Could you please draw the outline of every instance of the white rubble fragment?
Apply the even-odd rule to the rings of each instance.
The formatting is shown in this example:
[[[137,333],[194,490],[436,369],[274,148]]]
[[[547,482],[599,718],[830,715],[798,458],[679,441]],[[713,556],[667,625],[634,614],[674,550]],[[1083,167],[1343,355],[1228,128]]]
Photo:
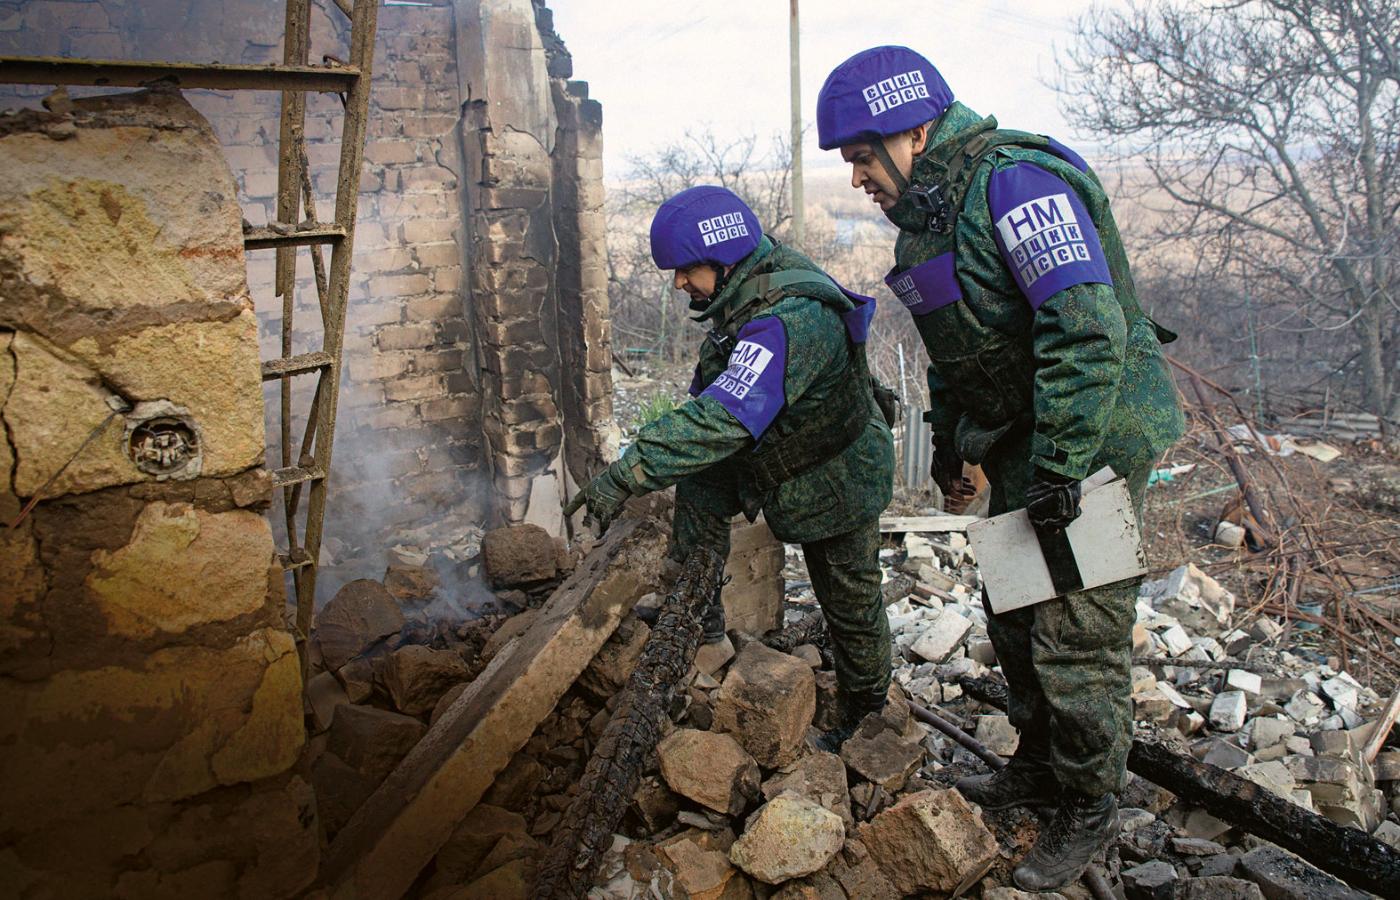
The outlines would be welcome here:
[[[1182,656],[1192,647],[1190,637],[1182,626],[1178,624],[1172,626],[1160,634],[1166,645],[1168,652],[1171,656]]]
[[[1243,726],[1246,717],[1247,703],[1245,695],[1241,690],[1224,691],[1217,695],[1211,704],[1209,718],[1213,728],[1223,731],[1237,731]]]
[[[1332,702],[1335,707],[1339,709],[1345,708],[1354,710],[1358,706],[1360,686],[1348,674],[1344,673],[1335,677],[1330,678],[1321,683],[1321,690]]]
[[[943,663],[959,648],[973,628],[973,621],[959,614],[951,605],[943,610],[933,622],[913,644],[910,649],[916,656],[934,663]]]
[[[1326,710],[1326,705],[1318,696],[1308,689],[1301,689],[1295,693],[1285,705],[1283,710],[1295,721],[1306,726],[1317,725]]]
[[[1192,709],[1191,704],[1170,684],[1165,681],[1161,681],[1157,685],[1158,690],[1175,706],[1182,709]]]
[[[1248,694],[1257,695],[1262,691],[1262,678],[1257,674],[1242,669],[1230,669],[1226,677],[1226,685],[1229,689],[1242,691]]]

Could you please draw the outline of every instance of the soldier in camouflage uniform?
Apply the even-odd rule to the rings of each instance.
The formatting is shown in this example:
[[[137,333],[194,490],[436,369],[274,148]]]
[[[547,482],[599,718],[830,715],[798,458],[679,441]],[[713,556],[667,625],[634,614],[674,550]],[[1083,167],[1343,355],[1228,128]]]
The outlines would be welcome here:
[[[1079,482],[1106,465],[1125,477],[1139,517],[1149,469],[1182,432],[1185,424],[1159,344],[1173,339],[1141,310],[1106,193],[1083,159],[1050,138],[1000,129],[956,100],[937,70],[920,55],[903,47],[881,47],[859,53],[833,70],[821,91],[817,113],[820,145],[840,152],[853,169],[852,186],[864,189],[900,230],[888,284],[910,311],[928,351],[934,479],[946,493],[961,478],[963,461],[983,465],[991,484],[991,514],[1025,507],[1042,538],[1059,535],[1079,513]],[[1002,772],[960,781],[959,790],[986,808],[1053,803],[1054,817],[1013,877],[1025,890],[1052,890],[1078,878],[1094,854],[1116,834],[1116,795],[1122,789],[1131,737],[1130,654],[1138,582],[1135,578],[994,616],[986,602],[989,634],[1010,687],[1010,721],[1020,730],[1020,748]]]
[[[672,557],[679,561],[701,544],[728,556],[731,521],[741,511],[752,521],[761,510],[776,537],[802,546],[815,593],[827,621],[836,663],[840,722],[823,740],[836,747],[865,714],[882,709],[890,679],[890,638],[882,601],[878,519],[892,496],[893,437],[873,397],[863,348],[875,301],[845,291],[804,256],[764,235],[752,211],[736,195],[720,187],[700,186],[678,194],[659,207],[651,228],[651,249],[658,268],[675,270],[675,288],[689,292],[697,320],[711,327],[700,351],[689,401],[643,427],[621,458],[587,485],[564,510],[569,515],[586,503],[589,514],[604,528],[629,497],[677,485]],[[723,612],[717,595],[705,617],[706,640],[723,638]]]

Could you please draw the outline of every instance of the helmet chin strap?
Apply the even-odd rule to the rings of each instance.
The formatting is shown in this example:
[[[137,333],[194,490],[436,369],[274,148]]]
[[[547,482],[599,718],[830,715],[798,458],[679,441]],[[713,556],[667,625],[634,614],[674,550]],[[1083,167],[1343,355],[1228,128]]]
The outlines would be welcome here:
[[[884,137],[870,145],[872,151],[890,178],[896,190],[898,195],[902,195],[910,186],[910,181],[899,171],[886,146]]]

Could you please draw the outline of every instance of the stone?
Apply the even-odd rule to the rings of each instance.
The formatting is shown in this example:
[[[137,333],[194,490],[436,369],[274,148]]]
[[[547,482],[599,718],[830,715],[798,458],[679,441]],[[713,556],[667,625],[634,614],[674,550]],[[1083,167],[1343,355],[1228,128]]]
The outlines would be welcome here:
[[[1211,739],[1201,761],[1221,768],[1234,770],[1239,767],[1248,765],[1254,761],[1253,757],[1246,751],[1226,740],[1218,739]]]
[[[794,648],[791,655],[805,662],[814,669],[820,669],[823,662],[819,648],[811,644],[803,644]]]
[[[726,895],[726,890],[735,876],[742,878],[731,864],[727,853],[719,849],[703,847],[691,838],[666,843],[661,852],[670,861],[676,884],[693,900],[719,900]]]
[[[802,661],[754,641],[744,647],[731,665],[721,686],[714,696],[714,729],[731,733],[759,764],[770,768],[784,765],[796,757],[815,712],[816,692],[812,669]]]
[[[1134,719],[1160,724],[1165,724],[1175,715],[1177,708],[1170,698],[1161,690],[1159,684],[1154,684],[1152,687],[1133,696],[1134,712]]]
[[[422,737],[428,731],[421,722],[413,717],[371,707],[346,704],[337,708],[328,736],[327,749],[356,770],[370,777],[377,783],[383,780]]]
[[[1273,845],[1265,845],[1245,853],[1240,860],[1240,868],[1247,878],[1258,885],[1266,900],[1362,900],[1369,895],[1355,890],[1291,854]]]
[[[1244,692],[1253,695],[1258,695],[1262,689],[1262,678],[1256,674],[1242,669],[1232,669],[1227,672],[1226,683],[1227,688]]]
[[[624,687],[640,659],[651,630],[647,624],[634,616],[630,616],[621,623],[616,631],[601,648],[579,679],[578,685],[601,701],[605,701]]]
[[[922,747],[915,741],[907,741],[879,715],[871,714],[864,719],[854,734],[843,743],[840,749],[840,757],[850,769],[869,782],[876,784],[892,794],[902,789],[910,777],[922,764],[924,756]]]
[[[754,760],[731,735],[688,729],[677,729],[658,744],[657,751],[662,776],[673,791],[720,813],[736,815],[759,794],[759,769]]]
[[[1272,641],[1283,633],[1283,626],[1275,620],[1266,616],[1259,616],[1251,625],[1248,630],[1251,637],[1258,641],[1263,642]]]
[[[330,727],[336,708],[340,705],[350,703],[348,695],[332,673],[320,672],[308,679],[306,686],[306,701],[310,711],[314,734],[322,733]]]
[[[433,880],[434,884],[462,884],[481,868],[487,857],[501,840],[508,836],[519,838],[527,836],[527,822],[518,814],[483,802],[469,812],[457,826],[437,854],[434,865],[436,871]]]
[[[384,587],[394,599],[402,603],[408,602],[425,603],[431,602],[442,585],[436,571],[423,564],[413,565],[400,562],[393,562],[387,567],[383,581]]]
[[[833,876],[821,871],[806,877],[785,882],[772,896],[771,900],[847,900],[848,895],[841,885]]]
[[[373,777],[358,771],[331,753],[324,753],[311,764],[311,782],[315,791],[317,813],[321,827],[329,838],[333,838],[349,821],[353,815],[375,790],[378,783]]]
[[[435,650],[423,645],[407,645],[396,650],[388,657],[382,673],[383,682],[396,708],[407,715],[419,716],[431,713],[438,700],[447,690],[469,678],[469,669],[459,655],[451,651]]]
[[[518,859],[507,863],[478,878],[459,891],[452,893],[453,900],[530,900],[530,885],[529,862],[524,859]]]
[[[1289,737],[1294,734],[1295,728],[1292,721],[1278,716],[1258,716],[1251,720],[1248,726],[1248,735],[1252,746],[1258,750],[1281,744]]]
[[[1173,900],[1265,900],[1258,885],[1250,881],[1223,875],[1186,879],[1177,885],[1173,895]]]
[[[1209,718],[1212,728],[1223,731],[1237,731],[1243,726],[1246,718],[1247,702],[1243,691],[1232,690],[1223,692],[1217,695],[1211,704]]]
[[[782,793],[792,793],[810,800],[839,815],[848,827],[854,824],[848,790],[846,766],[840,756],[827,752],[816,752],[803,757],[780,770],[761,785],[764,800],[770,800]]]
[[[501,771],[485,793],[482,799],[488,804],[505,808],[521,808],[534,793],[547,774],[543,765],[531,756],[522,752],[515,754]]]
[[[522,524],[493,529],[485,533],[481,542],[482,570],[489,584],[495,589],[534,585],[553,578],[558,574],[556,541],[540,526],[529,524]]]
[[[752,524],[738,516],[731,528],[730,552],[724,572],[728,582],[721,591],[721,600],[725,610],[726,624],[729,630],[756,636],[782,626],[784,586],[782,572],[785,562],[784,545],[776,539],[762,515]]]
[[[1154,609],[1175,618],[1188,628],[1198,632],[1218,630],[1227,624],[1235,604],[1235,597],[1193,564],[1188,564],[1174,570],[1162,581],[1142,586],[1145,592],[1149,591]],[[1181,654],[1173,651],[1173,656]]]
[[[378,640],[398,632],[404,626],[405,618],[397,603],[381,583],[370,579],[359,579],[346,584],[315,617],[313,635],[327,669],[339,669]]]
[[[966,643],[968,656],[984,666],[991,667],[997,665],[995,649],[990,639],[972,638]]]
[[[1178,837],[1171,839],[1170,844],[1172,851],[1181,856],[1210,856],[1226,853],[1225,847],[1214,841],[1198,838]]]
[[[1393,781],[1400,780],[1400,751],[1393,750],[1379,753],[1373,762],[1374,776],[1377,782]]]
[[[1359,701],[1360,685],[1345,672],[1338,676],[1326,680],[1321,683],[1321,692],[1328,697],[1337,708],[1355,709]]]
[[[680,810],[679,797],[673,792],[656,776],[649,775],[642,778],[633,794],[633,807],[649,831],[655,832],[661,830],[672,822]]]
[[[487,640],[482,649],[482,658],[489,659],[494,657],[505,645],[527,633],[534,624],[539,615],[540,609],[526,609],[519,613],[507,618]]]
[[[1372,837],[1389,845],[1400,850],[1400,826],[1391,820],[1387,820],[1382,822],[1372,833]]]
[[[1316,755],[1337,758],[1346,758],[1355,757],[1357,750],[1356,744],[1352,732],[1340,730],[1314,732],[1309,738],[1310,743]]]
[[[1022,891],[1013,887],[1005,886],[998,886],[994,887],[984,887],[982,891],[982,900],[1054,900],[1058,898],[1064,900],[1064,895],[1057,892],[1039,892],[1033,893]]]
[[[1326,710],[1326,706],[1322,700],[1310,690],[1303,689],[1296,692],[1284,707],[1284,711],[1295,721],[1304,725],[1314,725],[1321,719]]]
[[[937,664],[944,663],[962,644],[972,630],[974,622],[950,608],[945,608],[924,631],[909,649],[913,654],[927,661]]]
[[[550,712],[640,596],[657,589],[667,540],[656,526],[643,518],[616,522],[542,607],[534,627],[501,652],[433,727],[400,767],[403,777],[420,788],[415,792],[389,789],[398,776],[373,794],[355,820],[340,833],[323,854],[320,877],[332,894],[343,891],[361,896],[403,896],[464,815],[480,801],[497,776]]]
[[[375,688],[375,676],[374,665],[369,659],[358,657],[336,670],[336,678],[343,685],[350,703],[365,703],[372,695]]]
[[[711,644],[702,644],[697,650],[693,664],[700,673],[707,676],[714,676],[735,656],[735,647],[727,635],[719,641]]]
[[[1237,770],[1237,774],[1252,781],[1269,790],[1281,798],[1291,802],[1296,783],[1295,779],[1284,763],[1276,759],[1244,766]]]
[[[840,851],[845,839],[845,828],[839,816],[818,804],[795,794],[786,793],[774,798],[757,811],[730,850],[730,861],[753,877],[768,884],[778,884],[790,879],[805,876],[820,870]]]
[[[1180,625],[1176,624],[1163,631],[1160,636],[1165,644],[1169,655],[1175,657],[1181,656],[1191,649],[1191,640],[1184,628]]]
[[[1170,863],[1162,860],[1152,860],[1131,868],[1124,869],[1121,873],[1121,878],[1128,900],[1170,900],[1175,882],[1178,880],[1178,873]]]
[[[881,871],[901,895],[924,891],[957,894],[979,879],[997,859],[997,842],[967,802],[955,789],[924,791],[907,796],[860,827],[859,838],[879,865]]]
[[[1221,520],[1217,525],[1215,532],[1215,539],[1217,543],[1227,547],[1236,548],[1241,547],[1245,541],[1246,531],[1244,527],[1231,522]]]
[[[992,714],[976,716],[975,738],[993,752],[1003,757],[1009,757],[1013,755],[1019,743],[1019,732],[1011,725],[1008,716]]]

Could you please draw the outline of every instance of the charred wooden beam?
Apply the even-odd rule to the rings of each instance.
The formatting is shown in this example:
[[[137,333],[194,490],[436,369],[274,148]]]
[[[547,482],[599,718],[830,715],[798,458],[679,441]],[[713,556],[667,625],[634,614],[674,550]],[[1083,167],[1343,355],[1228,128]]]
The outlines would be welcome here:
[[[689,555],[674,589],[667,596],[638,663],[620,697],[620,701],[586,767],[578,792],[555,831],[553,841],[540,867],[533,896],[539,898],[582,898],[588,893],[604,852],[611,846],[613,833],[629,806],[649,756],[654,751],[675,692],[692,665],[701,637],[701,614],[720,584],[725,560],[712,551],[701,547]]]
[[[1358,829],[1342,826],[1281,798],[1266,789],[1227,770],[1186,757],[1161,744],[1134,739],[1129,756],[1128,769],[1225,822],[1274,843],[1352,885],[1386,897],[1400,897],[1400,852]],[[961,678],[962,689],[975,700],[1006,709],[1006,684],[1000,678]]]

